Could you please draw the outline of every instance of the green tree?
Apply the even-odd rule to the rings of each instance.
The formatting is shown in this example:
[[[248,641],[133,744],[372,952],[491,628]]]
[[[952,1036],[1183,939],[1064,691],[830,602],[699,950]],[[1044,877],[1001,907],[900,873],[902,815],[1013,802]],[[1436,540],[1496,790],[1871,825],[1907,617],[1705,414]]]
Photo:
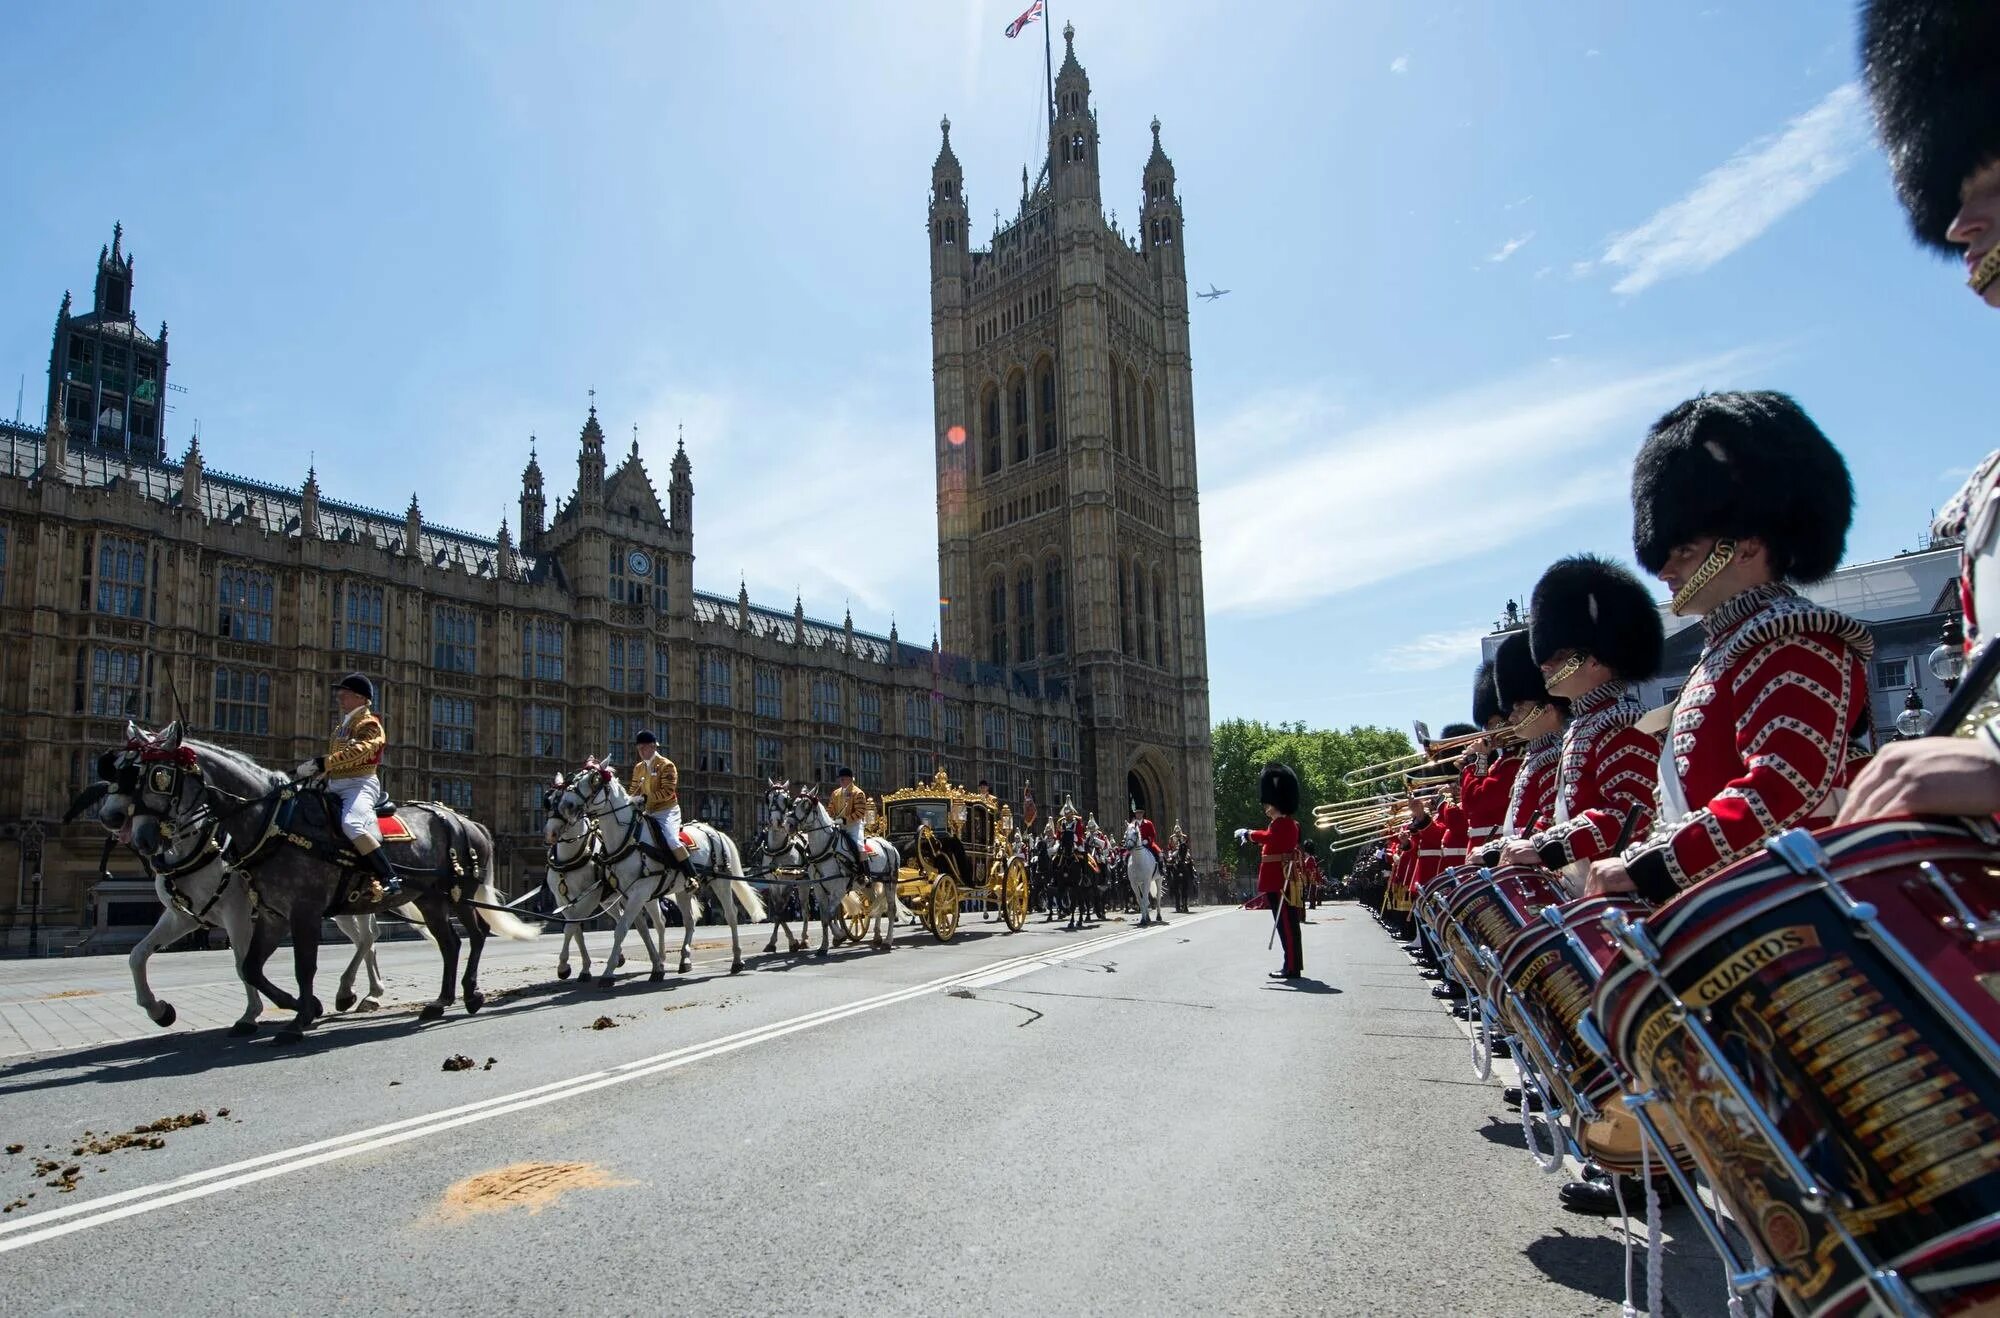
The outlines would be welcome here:
[[[1270,724],[1252,720],[1230,719],[1212,728],[1213,770],[1218,856],[1226,862],[1235,858],[1234,830],[1261,825],[1263,818],[1257,789],[1264,763],[1275,761],[1289,765],[1298,775],[1301,788],[1300,822],[1307,835],[1312,837],[1311,811],[1316,805],[1341,801],[1376,792],[1378,787],[1350,788],[1341,780],[1359,767],[1414,751],[1409,737],[1393,729],[1357,726],[1341,730],[1310,729],[1302,722]]]

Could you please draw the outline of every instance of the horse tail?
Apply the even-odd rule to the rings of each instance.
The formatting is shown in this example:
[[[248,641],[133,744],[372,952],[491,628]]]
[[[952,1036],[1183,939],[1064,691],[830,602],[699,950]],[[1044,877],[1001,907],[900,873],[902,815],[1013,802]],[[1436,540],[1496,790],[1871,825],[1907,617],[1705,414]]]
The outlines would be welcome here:
[[[410,922],[424,939],[435,946],[437,941],[424,919],[422,912],[413,904],[407,903],[392,909]]]
[[[539,937],[540,929],[503,910],[474,908],[474,916],[494,935],[511,940],[530,941]],[[504,906],[502,895],[490,884],[481,884],[473,892],[472,899],[495,906]]]
[[[745,919],[752,923],[762,923],[767,917],[767,912],[761,899],[748,882],[739,879],[729,881],[728,891],[735,899]]]

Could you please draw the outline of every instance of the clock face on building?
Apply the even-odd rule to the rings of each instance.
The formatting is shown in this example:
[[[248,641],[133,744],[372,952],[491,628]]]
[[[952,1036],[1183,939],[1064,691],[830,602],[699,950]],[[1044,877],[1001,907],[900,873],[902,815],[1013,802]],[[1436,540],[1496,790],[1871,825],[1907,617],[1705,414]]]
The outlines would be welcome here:
[[[628,556],[628,569],[632,575],[644,577],[650,575],[652,568],[652,562],[650,558],[645,552],[635,550]]]

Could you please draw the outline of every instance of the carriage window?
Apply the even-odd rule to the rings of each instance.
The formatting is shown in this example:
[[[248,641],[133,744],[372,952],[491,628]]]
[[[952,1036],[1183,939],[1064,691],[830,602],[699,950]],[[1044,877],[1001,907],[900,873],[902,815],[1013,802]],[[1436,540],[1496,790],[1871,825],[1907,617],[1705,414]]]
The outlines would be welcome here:
[[[218,731],[243,735],[265,736],[269,734],[270,690],[270,673],[218,667],[215,674],[212,722]]]
[[[271,573],[230,566],[218,572],[218,636],[267,644],[272,640],[274,587]]]
[[[441,671],[468,674],[476,672],[477,635],[477,619],[471,610],[437,605],[433,617],[433,667]]]
[[[431,749],[435,751],[468,754],[474,751],[474,728],[475,716],[473,700],[467,698],[433,696],[431,703]]]
[[[521,708],[522,753],[524,757],[561,759],[564,754],[564,710],[557,706],[529,704]]]

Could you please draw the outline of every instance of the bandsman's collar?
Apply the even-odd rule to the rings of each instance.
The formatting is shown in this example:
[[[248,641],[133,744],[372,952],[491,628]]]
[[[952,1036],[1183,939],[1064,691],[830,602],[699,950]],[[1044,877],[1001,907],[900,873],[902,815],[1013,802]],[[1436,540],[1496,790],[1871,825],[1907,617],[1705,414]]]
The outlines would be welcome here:
[[[1725,633],[1778,599],[1796,594],[1792,587],[1782,582],[1771,582],[1750,587],[1725,602],[1702,617],[1701,622],[1706,640],[1712,643]]]

